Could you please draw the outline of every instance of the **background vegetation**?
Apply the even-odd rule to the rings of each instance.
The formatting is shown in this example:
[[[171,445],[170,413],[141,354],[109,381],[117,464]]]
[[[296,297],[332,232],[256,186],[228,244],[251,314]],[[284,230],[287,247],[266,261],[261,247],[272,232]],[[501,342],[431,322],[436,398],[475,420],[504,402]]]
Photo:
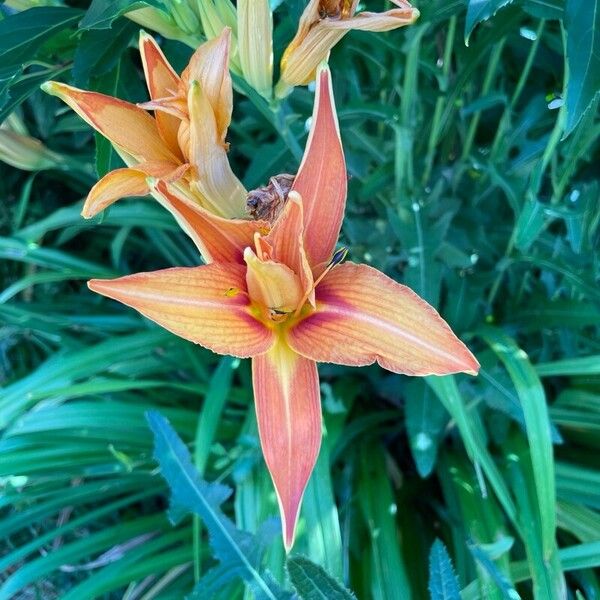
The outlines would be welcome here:
[[[0,457],[0,599],[184,598],[200,580],[195,598],[285,598],[292,582],[300,598],[348,598],[315,564],[363,599],[600,598],[600,453],[599,122],[596,108],[600,77],[600,4],[591,0],[420,0],[421,19],[412,27],[382,35],[351,32],[333,52],[330,60],[350,177],[349,205],[342,236],[351,258],[375,265],[434,303],[482,363],[481,375],[411,380],[373,367],[359,370],[321,364],[325,439],[304,503],[294,557],[287,570],[277,527],[268,520],[277,514],[274,493],[258,447],[248,363],[217,356],[161,330],[130,309],[87,291],[86,279],[198,263],[198,254],[167,212],[150,199],[123,200],[90,223],[78,217],[83,198],[98,176],[116,164],[107,144],[65,106],[36,90],[44,79],[58,78],[135,101],[146,100],[136,47],[138,26],[120,13],[135,5],[160,6],[171,15],[179,41],[163,40],[165,53],[180,68],[203,35],[190,2],[92,2],[82,2],[5,2],[0,23],[0,158],[27,171],[0,163]],[[301,88],[272,109],[253,94],[237,93],[230,135],[232,165],[249,189],[265,183],[271,174],[296,170],[312,102],[312,89]],[[303,1],[274,2],[277,57],[293,34]],[[39,138],[49,151],[36,148],[37,163],[10,154],[9,130]],[[165,416],[188,447],[194,466],[207,481],[182,487],[182,474],[193,472],[186,448],[157,413]],[[175,525],[167,519],[168,487],[173,488]],[[29,4],[53,5],[18,12]]]

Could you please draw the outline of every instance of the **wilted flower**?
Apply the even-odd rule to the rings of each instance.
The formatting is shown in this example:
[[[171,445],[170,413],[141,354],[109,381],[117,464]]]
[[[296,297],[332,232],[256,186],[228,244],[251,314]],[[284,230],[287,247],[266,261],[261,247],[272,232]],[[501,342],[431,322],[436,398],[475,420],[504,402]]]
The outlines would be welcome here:
[[[286,95],[293,86],[305,85],[314,79],[316,69],[320,62],[326,59],[329,52],[350,29],[378,32],[387,31],[411,24],[419,17],[419,11],[404,0],[391,0],[397,7],[382,13],[377,13],[365,11],[356,13],[358,0],[310,0],[300,19],[297,33],[286,49],[281,61],[281,77],[276,89],[276,94],[281,97]]]
[[[91,280],[90,289],[131,306],[174,333],[219,353],[252,358],[253,383],[257,418],[262,449],[277,492],[282,519],[285,547],[291,549],[303,493],[315,464],[321,441],[321,404],[316,361],[358,366],[378,363],[390,371],[412,375],[440,375],[459,372],[477,373],[479,363],[433,308],[411,291],[370,266],[344,262],[346,249],[335,250],[345,208],[347,177],[328,69],[319,71],[312,125],[304,157],[279,218],[268,233],[255,232],[253,243],[243,247],[227,234],[210,242],[222,245],[222,253],[244,258],[190,268],[175,268],[149,273],[141,273],[113,280]]]

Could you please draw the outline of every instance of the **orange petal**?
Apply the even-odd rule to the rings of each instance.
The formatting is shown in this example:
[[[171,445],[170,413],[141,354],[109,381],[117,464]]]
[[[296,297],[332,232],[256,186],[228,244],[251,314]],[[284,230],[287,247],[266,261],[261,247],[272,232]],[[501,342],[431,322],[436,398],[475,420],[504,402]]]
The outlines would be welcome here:
[[[281,61],[281,79],[291,86],[308,84],[314,77],[316,68],[321,61],[326,59],[328,52],[335,42],[321,47],[318,39],[313,43],[306,44],[307,37],[312,29],[316,28],[321,18],[321,0],[310,0],[300,18],[297,33],[284,51]],[[337,38],[343,37],[344,33],[340,33]]]
[[[263,453],[276,490],[281,514],[284,544],[288,552],[292,547],[302,497],[317,458],[321,441],[321,410],[317,368],[314,362],[296,354],[282,341],[278,341],[268,353],[253,358],[252,365],[255,402],[259,432]]]
[[[180,79],[169,63],[155,40],[145,32],[140,31],[139,47],[146,80],[151,99],[155,101],[178,93]],[[182,158],[177,140],[177,136],[180,120],[164,111],[156,110],[155,117],[158,129],[163,139],[174,154]]]
[[[433,308],[407,287],[399,284],[372,267],[347,263],[332,269],[318,286],[316,292],[317,310],[288,332],[289,345],[296,351],[313,360],[358,366],[368,365],[376,361],[383,367],[393,372],[411,375],[441,375],[460,372],[476,374],[480,365],[467,348],[454,334],[446,323]]]
[[[242,217],[246,215],[246,198],[247,192],[230,167],[226,152],[218,137],[217,126],[215,114],[205,91],[198,82],[194,80],[190,87],[188,102],[190,119],[189,130],[190,149],[189,159],[195,169],[195,176],[192,184],[201,195],[207,204],[207,208],[216,214],[228,218]]]
[[[150,161],[163,161],[176,162],[176,158],[170,151],[160,136],[154,119],[146,112],[133,104],[100,93],[81,90],[61,83],[51,81],[42,85],[43,90],[52,95],[57,96],[72,108],[79,116],[113,143],[141,162]]]
[[[154,195],[174,216],[184,231],[192,238],[199,250],[205,262],[233,263],[244,264],[243,257],[243,252],[246,247],[253,245],[253,239],[256,231],[264,231],[268,226],[267,222],[236,219],[225,219],[215,215],[187,198],[165,183],[159,181],[154,184],[152,190]]]
[[[419,11],[407,2],[392,0],[399,7],[380,13],[364,11],[347,20],[331,21],[326,21],[325,26],[332,29],[351,29],[376,32],[383,32],[399,28],[414,23],[420,15]]]
[[[229,72],[229,58],[231,31],[229,27],[225,27],[219,36],[204,43],[199,47],[191,58],[189,64],[182,73],[182,81],[189,86],[193,81],[197,81],[214,112],[219,142],[224,143],[227,130],[230,123],[233,103],[232,81]]]
[[[136,196],[144,196],[149,194],[150,190],[147,181],[148,176],[174,181],[180,178],[189,167],[189,165],[182,165],[178,166],[167,162],[157,162],[153,163],[142,163],[134,167],[117,169],[110,172],[97,182],[90,191],[83,207],[82,214],[83,218],[91,218],[106,208],[120,198]]]
[[[296,191],[290,191],[284,209],[266,239],[271,248],[271,255],[273,259],[290,267],[300,279],[305,294],[313,285],[313,276],[304,250],[303,233],[303,208],[302,199]]]
[[[312,266],[329,261],[338,238],[345,207],[347,188],[347,172],[339,132],[332,90],[330,72],[326,67],[318,72],[316,94],[311,129],[303,159],[291,190],[298,192],[302,198],[304,213],[304,237],[307,256]]]
[[[244,252],[244,259],[248,267],[246,277],[247,287],[251,300],[260,306],[280,314],[291,313],[297,308],[304,294],[300,279],[295,272],[286,265],[269,259],[261,260],[249,246]]]
[[[173,333],[221,354],[229,354],[244,358],[268,351],[274,341],[274,333],[253,316],[246,292],[245,269],[242,265],[214,264],[191,268],[174,268],[148,273],[140,273],[112,280],[91,280],[88,284],[91,290],[126,304]]]
[[[314,79],[316,69],[320,62],[327,59],[329,52],[343,37],[347,32],[353,29],[378,32],[391,30],[413,23],[419,16],[419,11],[403,0],[391,0],[398,7],[382,13],[362,12],[353,16],[357,2],[345,3],[332,2],[330,7],[320,0],[311,0],[301,17],[297,33],[284,52],[281,62],[281,81],[278,87],[279,96],[285,95],[291,86],[307,84]],[[332,15],[328,17],[322,17],[322,13]]]
[[[168,97],[160,98],[146,102],[137,104],[138,107],[147,110],[155,111],[155,115],[159,113],[166,113],[174,117],[178,120],[179,126],[182,120],[187,120],[188,118],[187,98],[180,96],[170,96]]]

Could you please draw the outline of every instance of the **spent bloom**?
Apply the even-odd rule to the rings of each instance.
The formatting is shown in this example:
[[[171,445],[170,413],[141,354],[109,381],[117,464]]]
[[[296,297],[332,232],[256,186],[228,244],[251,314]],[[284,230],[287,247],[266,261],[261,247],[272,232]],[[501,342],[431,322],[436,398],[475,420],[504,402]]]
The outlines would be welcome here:
[[[365,31],[380,32],[387,31],[412,24],[419,16],[419,11],[404,0],[392,0],[395,7],[382,13],[364,11],[356,13],[358,0],[310,0],[301,17],[296,35],[286,49],[281,61],[281,76],[276,88],[277,96],[285,96],[293,86],[305,85],[314,79],[316,69],[320,62],[326,59],[330,50],[338,43],[349,30],[356,29]]]
[[[319,452],[321,437],[321,410],[317,361],[357,366],[376,363],[393,372],[411,375],[441,375],[458,372],[477,373],[480,364],[433,308],[411,291],[370,266],[343,261],[347,251],[336,248],[346,201],[347,177],[328,69],[322,67],[317,74],[317,88],[311,128],[305,154],[282,210],[269,232],[255,231],[251,245],[240,246],[240,239],[213,231],[210,243],[221,246],[221,255],[235,257],[239,260],[221,260],[202,266],[136,274],[112,280],[91,280],[89,288],[132,307],[175,334],[222,354],[252,358],[253,387],[261,447],[278,496],[286,550],[292,547],[302,497]]]

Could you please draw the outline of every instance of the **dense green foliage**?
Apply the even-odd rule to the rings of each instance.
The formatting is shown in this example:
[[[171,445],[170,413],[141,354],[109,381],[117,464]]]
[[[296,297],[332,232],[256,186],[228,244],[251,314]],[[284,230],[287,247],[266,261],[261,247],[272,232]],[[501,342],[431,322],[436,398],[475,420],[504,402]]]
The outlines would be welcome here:
[[[421,0],[417,25],[385,34],[351,33],[333,50],[330,61],[350,179],[348,208],[341,238],[353,259],[375,265],[434,304],[482,363],[481,375],[415,379],[391,374],[376,366],[359,369],[320,364],[325,434],[319,460],[305,496],[297,539],[288,567],[276,524],[276,498],[258,446],[248,362],[221,357],[161,330],[129,308],[88,292],[86,279],[199,263],[195,249],[167,212],[151,199],[124,199],[90,222],[79,217],[83,198],[100,175],[119,163],[108,144],[60,102],[37,91],[40,83],[53,77],[135,101],[147,99],[135,44],[139,28],[123,13],[133,5],[167,6],[169,2],[92,2],[56,2],[21,13],[0,6],[0,116],[12,130],[39,138],[53,152],[28,172],[0,162],[0,599],[184,598],[201,580],[193,598],[292,598],[352,598],[339,581],[361,600],[600,597],[600,428],[600,207],[599,162],[600,0]],[[264,184],[272,174],[296,171],[314,96],[310,88],[298,88],[282,104],[270,106],[239,80],[229,138],[231,164],[248,189]],[[276,57],[293,35],[304,1],[275,2]],[[202,38],[197,23],[189,23],[176,40],[162,40],[165,53],[179,69]],[[159,411],[188,446],[192,458],[161,416],[146,411]]]

